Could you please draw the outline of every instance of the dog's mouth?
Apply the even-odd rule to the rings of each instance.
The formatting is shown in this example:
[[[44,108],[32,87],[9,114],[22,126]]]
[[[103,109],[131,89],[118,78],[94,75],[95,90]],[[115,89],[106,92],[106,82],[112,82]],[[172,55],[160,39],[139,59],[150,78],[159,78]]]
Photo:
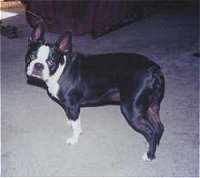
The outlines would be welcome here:
[[[26,72],[28,77],[29,77],[45,81],[49,78],[48,70],[47,70],[44,68],[39,68],[35,66],[31,65],[27,67],[27,72]]]
[[[35,70],[30,73],[30,72],[27,73],[29,77],[35,78],[38,79],[42,79],[42,72]]]
[[[46,85],[43,80],[40,79],[42,78],[39,78],[39,76],[34,75],[36,76],[32,75],[27,75],[27,82],[28,84],[36,86],[41,87],[45,89],[46,89]]]
[[[42,79],[41,75],[35,74],[33,74],[32,72],[31,77],[39,79]]]

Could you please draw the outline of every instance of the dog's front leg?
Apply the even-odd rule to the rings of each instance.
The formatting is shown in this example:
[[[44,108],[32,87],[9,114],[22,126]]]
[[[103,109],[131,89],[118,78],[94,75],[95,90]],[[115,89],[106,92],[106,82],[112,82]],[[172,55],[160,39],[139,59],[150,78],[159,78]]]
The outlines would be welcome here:
[[[67,117],[69,118],[69,121],[72,128],[72,136],[65,141],[69,144],[74,144],[78,142],[79,135],[80,135],[82,131],[81,127],[81,123],[79,115],[80,111],[80,107],[74,106],[69,106],[71,107],[67,107],[66,110]]]
[[[80,118],[79,118],[75,121],[71,121],[72,130],[73,130],[72,136],[68,138],[66,142],[69,144],[74,144],[78,142],[78,138],[81,133],[82,133],[81,124]]]

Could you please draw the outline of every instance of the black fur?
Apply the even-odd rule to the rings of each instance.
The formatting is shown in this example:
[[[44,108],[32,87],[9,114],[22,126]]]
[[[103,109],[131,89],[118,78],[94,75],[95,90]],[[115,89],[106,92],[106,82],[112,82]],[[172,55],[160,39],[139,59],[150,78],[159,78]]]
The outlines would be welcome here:
[[[148,157],[152,160],[155,156],[156,146],[159,142],[163,132],[164,128],[159,118],[159,112],[160,104],[164,94],[164,78],[159,66],[142,55],[121,53],[83,56],[82,54],[74,53],[71,57],[70,61],[59,81],[60,88],[59,95],[60,100],[64,106],[68,118],[74,120],[78,118],[80,110],[80,107],[95,106],[109,104],[119,104],[122,113],[132,128],[142,134],[147,140],[150,145],[148,153]]]
[[[144,136],[149,144],[149,149],[147,155],[149,159],[155,158],[156,147],[159,143],[164,130],[164,127],[160,120],[159,112],[160,108],[160,104],[164,95],[164,76],[159,66],[144,56],[138,54],[116,53],[93,55],[87,55],[71,52],[71,37],[68,41],[70,44],[65,44],[66,41],[62,42],[62,38],[67,38],[68,34],[64,34],[55,45],[52,45],[49,60],[51,59],[54,64],[52,65],[54,69],[49,69],[52,71],[51,75],[53,75],[57,69],[58,64],[63,62],[64,55],[66,56],[67,62],[64,70],[58,82],[59,86],[58,100],[63,107],[68,118],[72,120],[78,119],[81,107],[96,106],[110,104],[115,104],[120,105],[121,112],[131,127]],[[37,50],[40,44],[38,41],[33,43],[32,50],[29,48],[27,55],[28,57]],[[50,64],[47,65],[51,68]],[[28,58],[27,62],[30,61]]]

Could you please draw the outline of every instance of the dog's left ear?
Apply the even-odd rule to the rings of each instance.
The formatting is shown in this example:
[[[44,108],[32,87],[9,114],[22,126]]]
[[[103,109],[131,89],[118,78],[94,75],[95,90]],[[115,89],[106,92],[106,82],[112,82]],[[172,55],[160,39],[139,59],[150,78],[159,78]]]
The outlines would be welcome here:
[[[44,41],[44,33],[45,29],[44,28],[44,24],[40,22],[38,23],[37,23],[33,29],[32,33],[29,39],[29,41],[34,42],[40,41],[38,40]]]
[[[59,51],[62,52],[71,52],[72,50],[72,36],[71,32],[67,32],[69,31],[66,32],[60,36],[56,42],[56,46]]]

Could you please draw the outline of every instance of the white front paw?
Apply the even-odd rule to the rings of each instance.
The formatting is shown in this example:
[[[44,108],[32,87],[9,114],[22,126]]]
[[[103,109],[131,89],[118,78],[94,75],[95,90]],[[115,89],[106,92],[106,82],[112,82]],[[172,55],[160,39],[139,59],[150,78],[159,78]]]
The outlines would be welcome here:
[[[69,138],[68,138],[66,142],[68,144],[73,145],[77,143],[78,142],[78,138],[77,137],[73,137],[73,136]]]
[[[72,137],[68,138],[66,142],[67,144],[71,144],[72,145],[77,143],[78,141],[79,135],[80,135],[82,131],[80,121],[80,119],[79,119],[75,121],[69,120],[70,125],[71,124],[73,132]]]

